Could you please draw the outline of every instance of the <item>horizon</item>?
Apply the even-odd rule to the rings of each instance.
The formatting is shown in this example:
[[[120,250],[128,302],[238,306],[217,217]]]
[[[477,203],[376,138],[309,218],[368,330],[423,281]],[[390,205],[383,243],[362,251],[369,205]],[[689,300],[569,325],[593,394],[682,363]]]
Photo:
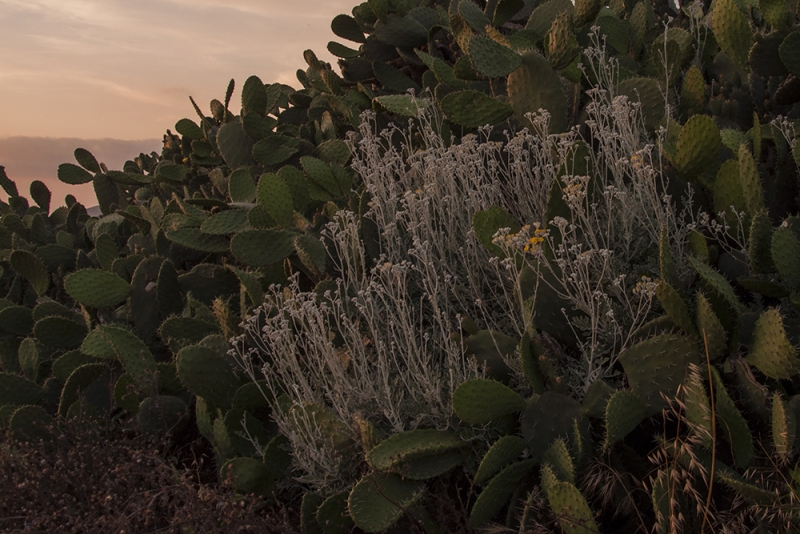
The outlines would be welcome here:
[[[338,13],[350,13],[357,0],[338,0],[322,3],[311,0],[295,0],[291,3],[253,0],[143,0],[132,5],[121,0],[0,0],[0,18],[6,30],[0,35],[1,99],[9,105],[0,128],[0,163],[25,197],[33,180],[42,180],[53,193],[53,207],[63,205],[65,194],[71,194],[87,206],[97,204],[91,183],[76,187],[60,182],[55,175],[60,163],[74,163],[73,149],[86,148],[111,169],[121,169],[124,162],[142,153],[161,152],[163,134],[180,119],[196,117],[188,97],[192,96],[205,109],[212,98],[223,99],[230,78],[237,81],[231,107],[237,110],[241,87],[248,76],[257,75],[266,83],[280,82],[299,88],[295,71],[306,66],[301,53],[311,48],[321,60],[336,64],[336,59],[327,50],[327,42],[338,39],[330,29],[330,22]]]

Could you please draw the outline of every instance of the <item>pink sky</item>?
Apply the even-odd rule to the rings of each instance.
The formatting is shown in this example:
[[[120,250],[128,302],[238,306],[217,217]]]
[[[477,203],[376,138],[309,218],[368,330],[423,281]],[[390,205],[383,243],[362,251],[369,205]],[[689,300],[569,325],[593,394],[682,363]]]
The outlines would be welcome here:
[[[53,205],[60,205],[68,192],[88,204],[94,204],[92,188],[61,185],[55,177],[58,164],[73,161],[72,152],[77,147],[87,148],[112,169],[142,152],[159,151],[161,135],[181,118],[195,116],[188,98],[191,94],[202,107],[215,97],[222,100],[229,80],[234,77],[238,85],[233,101],[238,101],[239,89],[249,75],[258,75],[265,83],[280,82],[300,88],[294,72],[306,66],[301,53],[310,47],[322,59],[336,64],[325,48],[329,40],[343,41],[332,34],[329,22],[339,13],[350,13],[356,0],[0,0],[0,103],[3,119],[0,123],[0,164],[23,192],[34,178],[45,181],[54,193]]]

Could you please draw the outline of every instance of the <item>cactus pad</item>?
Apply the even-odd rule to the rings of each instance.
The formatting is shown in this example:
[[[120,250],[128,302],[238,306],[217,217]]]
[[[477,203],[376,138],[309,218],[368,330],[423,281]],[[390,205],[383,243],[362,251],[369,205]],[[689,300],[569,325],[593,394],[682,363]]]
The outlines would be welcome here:
[[[408,95],[386,95],[375,97],[374,101],[387,111],[393,114],[406,117],[417,117],[423,112],[429,108],[429,104],[423,100],[417,99]]]
[[[708,358],[713,361],[724,354],[727,347],[727,335],[724,328],[714,312],[712,306],[702,293],[696,294],[696,319],[697,327],[701,340],[704,340],[704,348],[706,348],[705,344],[707,344]]]
[[[357,526],[367,533],[373,533],[382,532],[392,526],[403,515],[404,511],[417,502],[424,494],[425,484],[419,481],[403,480],[397,474],[371,473],[362,478],[352,489],[348,498],[348,508],[351,516]]]
[[[792,230],[787,226],[781,226],[774,231],[771,242],[771,256],[775,266],[783,281],[789,288],[795,290],[800,288],[800,242]]]
[[[604,448],[608,449],[615,443],[621,440],[637,427],[646,417],[647,409],[645,405],[640,401],[638,396],[631,391],[627,390],[619,390],[612,395],[607,404],[606,409],[606,436]]]
[[[474,485],[483,485],[491,478],[501,470],[518,458],[526,446],[525,440],[517,436],[511,435],[507,435],[502,437],[496,441],[486,453],[481,461],[473,480]]]
[[[93,175],[82,168],[76,165],[68,163],[63,164],[59,165],[57,172],[57,176],[59,180],[67,184],[74,185],[79,185],[88,183],[93,180]]]
[[[183,347],[176,357],[178,377],[189,390],[217,407],[225,408],[229,407],[234,394],[242,384],[226,360],[210,349],[199,346]]]
[[[0,406],[7,405],[29,405],[36,404],[45,397],[46,391],[40,386],[32,381],[15,374],[7,373],[0,373]]]
[[[656,288],[656,295],[665,311],[667,315],[675,325],[681,328],[687,334],[693,335],[697,333],[694,323],[687,306],[683,299],[673,287],[664,280],[660,280]]]
[[[11,305],[4,308],[0,309],[0,329],[12,334],[22,336],[27,336],[31,331],[34,325],[31,308],[22,306]]]
[[[800,372],[800,361],[797,356],[797,351],[787,337],[779,310],[771,309],[762,313],[756,323],[753,333],[753,339],[746,359],[749,364],[754,366],[765,375],[774,379],[788,379]]]
[[[24,250],[14,250],[10,256],[10,262],[13,269],[27,279],[30,283],[37,295],[42,296],[47,292],[50,282],[50,276],[42,260],[32,253]]]
[[[730,308],[738,315],[741,311],[741,305],[738,300],[731,285],[725,277],[706,264],[695,258],[689,257],[689,262],[702,279],[722,297]]]
[[[505,505],[511,497],[515,489],[535,464],[534,460],[529,459],[514,463],[505,468],[492,478],[477,498],[471,510],[469,520],[471,525],[476,528],[483,526],[491,520]]]
[[[294,240],[298,234],[289,230],[245,230],[235,235],[231,241],[230,249],[236,259],[245,265],[257,267],[269,265],[282,261],[294,252]]]
[[[441,102],[442,109],[449,120],[467,128],[475,128],[486,125],[493,125],[506,119],[514,112],[511,106],[479,91],[468,90],[451,93],[444,97]]]
[[[567,130],[567,102],[560,77],[545,58],[533,50],[522,53],[523,65],[510,74],[507,79],[508,99],[517,120],[524,126],[532,128],[531,122],[524,116],[528,113],[534,113],[541,109],[548,111],[550,115],[550,133],[560,133]],[[554,0],[541,7],[562,1]]]
[[[774,448],[781,460],[786,461],[791,454],[797,433],[797,423],[794,411],[789,403],[785,403],[779,393],[774,393],[772,399],[772,432]]]
[[[731,447],[736,466],[741,469],[745,469],[750,464],[754,451],[754,446],[752,434],[743,416],[730,397],[717,371],[712,366],[712,373],[714,384],[716,413],[721,422],[721,427],[726,440]]]
[[[55,421],[44,409],[39,406],[22,406],[14,411],[9,421],[9,426],[16,438],[22,441],[36,442],[41,441],[49,441],[53,439],[53,435],[52,431],[55,426]]]
[[[242,457],[230,459],[224,463],[220,470],[220,479],[231,484],[234,490],[240,493],[247,494],[253,494],[263,496],[268,496],[271,492],[273,488],[273,477],[268,467],[262,462],[253,458]]]
[[[469,56],[474,67],[481,75],[487,78],[496,78],[505,77],[518,68],[522,63],[522,57],[511,49],[483,35],[474,35],[469,42]]]
[[[408,460],[455,450],[463,447],[467,444],[450,432],[428,429],[418,429],[395,434],[380,443],[367,454],[367,460],[376,470],[385,471],[393,470],[399,464]]]
[[[76,301],[83,305],[98,308],[112,306],[119,304],[128,298],[131,288],[128,282],[113,273],[97,269],[84,269],[72,273],[64,279],[64,287],[67,293]]]
[[[753,35],[748,21],[734,0],[720,0],[714,4],[712,15],[712,26],[715,38],[723,51],[736,63],[743,68],[747,68],[749,52],[753,44]]]
[[[787,69],[796,77],[800,77],[800,33],[793,31],[784,39],[779,48],[780,58]]]
[[[695,341],[687,337],[674,334],[661,334],[631,347],[618,356],[624,368],[632,391],[645,406],[647,416],[657,413],[667,404],[662,395],[672,398],[685,378],[690,363],[700,364],[699,349]]]
[[[693,178],[712,162],[716,161],[717,155],[722,145],[719,131],[712,118],[704,115],[693,115],[680,131],[676,145],[675,164],[679,171],[687,178]]]
[[[139,406],[137,414],[137,421],[140,427],[146,432],[156,434],[175,434],[181,431],[187,422],[188,416],[188,409],[186,403],[179,398],[172,396],[155,395],[144,399]]]
[[[559,519],[559,523],[565,534],[587,534],[599,532],[599,528],[594,520],[594,516],[586,500],[577,488],[572,483],[554,480],[545,489],[552,510]],[[549,469],[546,466],[543,470]],[[551,475],[550,480],[554,479]]]
[[[285,227],[291,226],[293,221],[293,201],[291,191],[287,183],[281,176],[270,173],[264,173],[259,180],[257,188],[257,197],[259,202],[279,225]]]
[[[558,439],[570,440],[574,433],[574,425],[573,420],[577,419],[580,431],[588,428],[588,422],[579,403],[575,400],[568,396],[554,391],[547,391],[527,406],[521,417],[521,429],[529,449],[531,458],[538,461],[547,449]],[[570,447],[576,447],[577,443],[567,442]]]
[[[157,381],[157,367],[153,356],[146,344],[137,336],[121,327],[113,325],[104,325],[99,327],[94,331],[101,336],[112,350],[115,356],[122,364],[125,369],[143,393],[148,394],[155,390]]]
[[[211,216],[201,225],[200,229],[203,234],[210,235],[227,235],[232,234],[244,229],[247,225],[248,221],[248,210],[232,209],[223,211]]]
[[[64,317],[56,316],[50,316],[37,321],[33,329],[34,336],[43,344],[53,347],[70,349],[80,346],[87,333],[86,325]]]
[[[497,381],[482,379],[473,379],[459,385],[453,393],[453,406],[456,413],[463,421],[473,424],[482,425],[490,422],[504,415],[519,412],[525,409],[526,403],[523,397],[507,386]]]

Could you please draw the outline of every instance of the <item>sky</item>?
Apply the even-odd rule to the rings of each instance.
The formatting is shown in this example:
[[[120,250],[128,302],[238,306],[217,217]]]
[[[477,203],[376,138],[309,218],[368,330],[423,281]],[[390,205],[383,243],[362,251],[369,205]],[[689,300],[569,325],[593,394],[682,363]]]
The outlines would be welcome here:
[[[310,48],[323,60],[336,63],[325,47],[331,39],[353,46],[332,34],[329,22],[339,13],[350,13],[357,0],[0,0],[0,164],[26,197],[31,180],[43,180],[53,192],[53,206],[61,205],[68,192],[89,206],[95,204],[91,185],[69,186],[56,180],[57,165],[74,161],[72,153],[78,146],[89,150],[110,169],[121,169],[124,162],[143,152],[160,151],[162,134],[182,117],[197,119],[189,100],[190,95],[206,110],[211,99],[223,100],[230,78],[237,80],[232,109],[238,109],[241,86],[250,75],[257,75],[266,83],[281,82],[301,89],[294,72],[306,66],[301,53]]]

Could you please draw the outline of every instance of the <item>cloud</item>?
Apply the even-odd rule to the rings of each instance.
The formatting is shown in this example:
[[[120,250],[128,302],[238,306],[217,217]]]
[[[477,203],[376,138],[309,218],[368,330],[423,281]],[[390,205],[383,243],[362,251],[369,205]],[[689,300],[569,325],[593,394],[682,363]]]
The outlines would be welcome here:
[[[35,180],[41,180],[50,188],[53,194],[52,206],[62,205],[64,196],[70,193],[87,206],[94,206],[96,202],[91,184],[76,186],[64,184],[57,179],[57,168],[62,163],[75,163],[73,153],[76,148],[84,148],[90,151],[98,161],[105,163],[109,169],[121,169],[126,160],[132,159],[142,152],[149,153],[153,151],[160,152],[162,142],[158,139],[135,140],[60,138],[36,137],[0,137],[0,165],[4,165],[7,176],[17,183],[20,194],[27,197],[30,183]]]
[[[210,99],[223,97],[228,80],[234,77],[239,89],[249,75],[258,75],[265,83],[280,82],[299,87],[294,71],[305,66],[302,50],[313,49],[321,59],[335,64],[335,60],[326,50],[327,41],[337,39],[330,29],[330,20],[339,13],[351,13],[354,0],[293,0],[289,2],[273,0],[51,0],[0,0],[0,50],[7,52],[0,56],[0,101],[5,103],[0,136],[29,136],[136,139],[159,135],[181,118],[194,115],[187,98],[191,94],[205,110]]]

